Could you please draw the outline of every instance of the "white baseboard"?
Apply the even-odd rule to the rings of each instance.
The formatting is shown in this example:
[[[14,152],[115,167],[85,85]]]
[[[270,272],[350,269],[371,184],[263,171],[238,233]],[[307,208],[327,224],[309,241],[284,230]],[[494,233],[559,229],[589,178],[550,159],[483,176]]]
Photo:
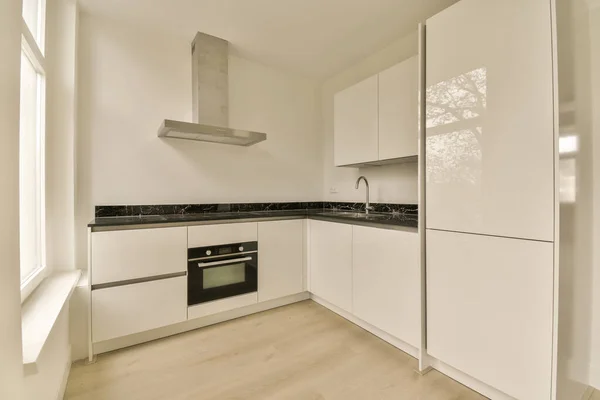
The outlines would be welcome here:
[[[492,400],[515,400],[514,398],[476,379],[433,357],[429,356],[433,368],[443,374],[449,377],[467,387],[475,391]]]
[[[590,400],[595,391],[595,390],[593,387],[589,386],[588,387],[582,396],[581,400]]]
[[[57,400],[63,400],[65,395],[67,385],[72,363],[71,360],[71,346],[69,345],[68,355],[67,360],[64,371],[63,376],[59,390],[57,394]]]
[[[590,363],[589,370],[589,385],[600,390],[600,368],[596,365],[591,365]]]
[[[345,319],[362,328],[402,351],[417,359],[420,351],[417,348],[373,326],[342,309],[311,293],[311,299],[317,303],[327,308]]]
[[[99,354],[131,346],[174,335],[223,322],[245,316],[290,304],[309,299],[310,297],[309,292],[304,292],[298,294],[260,303],[254,304],[244,307],[215,314],[148,331],[95,343],[93,345],[94,354]]]
[[[493,400],[513,400],[515,399],[498,390],[430,356],[428,356],[428,360],[430,361],[432,368],[453,379],[479,393]],[[311,299],[346,319],[371,333],[404,352],[418,359],[419,353],[419,349],[403,341],[388,334],[373,326],[319,297],[311,293]]]

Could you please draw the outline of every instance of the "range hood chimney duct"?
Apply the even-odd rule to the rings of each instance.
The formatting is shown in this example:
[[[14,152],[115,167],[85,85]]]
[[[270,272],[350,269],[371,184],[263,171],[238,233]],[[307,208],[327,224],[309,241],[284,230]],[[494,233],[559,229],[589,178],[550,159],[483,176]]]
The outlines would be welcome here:
[[[192,73],[193,123],[165,119],[158,132],[158,137],[164,137],[211,142],[244,146],[249,146],[265,140],[267,135],[262,133],[229,128],[228,85],[228,68],[229,42],[224,40],[198,31],[192,43]]]

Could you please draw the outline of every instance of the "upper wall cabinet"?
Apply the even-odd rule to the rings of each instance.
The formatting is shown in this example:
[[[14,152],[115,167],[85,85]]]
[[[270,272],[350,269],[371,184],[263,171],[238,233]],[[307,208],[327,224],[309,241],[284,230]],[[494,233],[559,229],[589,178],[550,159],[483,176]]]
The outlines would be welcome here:
[[[418,125],[418,57],[413,57],[384,71],[379,74],[379,91],[378,95],[379,101],[378,111],[379,119],[379,127],[378,160],[385,160],[416,156],[418,151],[417,145]]]
[[[377,98],[378,88],[378,76],[373,76],[336,94],[334,98],[334,161],[336,166],[357,164],[378,160],[378,102]]]
[[[426,72],[426,202],[427,228],[549,241],[553,240],[554,218],[554,145],[552,24],[550,0],[462,0],[427,21]]]
[[[336,166],[359,166],[365,164],[378,164],[397,161],[406,161],[408,157],[417,157],[418,91],[418,68],[417,57],[413,57],[340,92],[334,96],[334,162]]]
[[[334,161],[336,166],[360,166],[366,164],[375,165],[385,163],[411,161],[417,156],[418,88],[418,66],[417,57],[413,57],[338,93],[334,97]]]

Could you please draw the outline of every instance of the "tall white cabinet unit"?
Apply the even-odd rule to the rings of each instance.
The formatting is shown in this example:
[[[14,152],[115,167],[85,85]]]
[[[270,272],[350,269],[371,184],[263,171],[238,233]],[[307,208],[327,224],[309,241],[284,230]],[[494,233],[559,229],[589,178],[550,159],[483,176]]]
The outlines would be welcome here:
[[[555,176],[552,23],[550,0],[463,0],[426,21],[426,121],[425,154],[426,160],[427,348],[428,354],[516,399],[552,399],[552,389]]]

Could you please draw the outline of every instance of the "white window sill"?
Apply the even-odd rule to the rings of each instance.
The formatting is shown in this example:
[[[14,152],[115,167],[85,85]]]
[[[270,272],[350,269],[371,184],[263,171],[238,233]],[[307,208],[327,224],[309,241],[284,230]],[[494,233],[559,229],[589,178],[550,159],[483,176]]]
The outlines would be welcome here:
[[[46,276],[47,269],[44,265],[43,267],[38,269],[21,284],[21,303],[22,305],[35,289],[36,289]]]
[[[44,346],[64,306],[68,301],[81,275],[80,269],[75,271],[65,272],[52,274],[43,281],[24,302],[21,309],[22,314],[23,360],[24,371],[25,375],[37,374],[37,362]]]

